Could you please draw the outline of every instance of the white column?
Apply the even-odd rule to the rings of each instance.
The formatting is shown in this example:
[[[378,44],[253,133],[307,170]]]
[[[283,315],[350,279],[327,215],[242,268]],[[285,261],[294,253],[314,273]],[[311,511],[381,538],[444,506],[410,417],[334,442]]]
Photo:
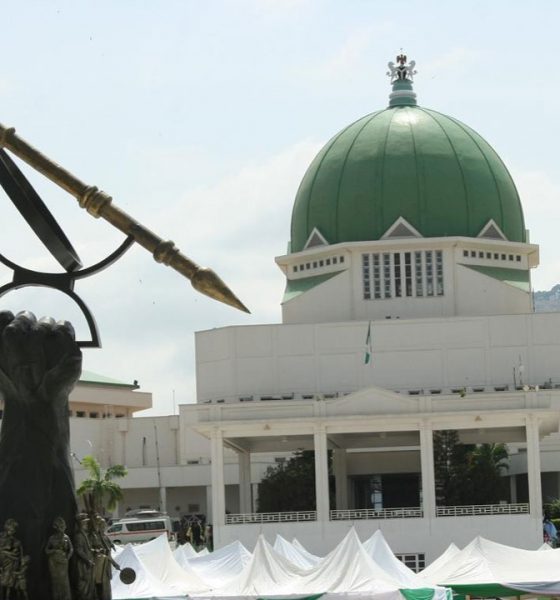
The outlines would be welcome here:
[[[259,497],[259,485],[260,484],[256,483],[251,485],[252,495],[252,499],[251,512],[257,512],[258,501]]]
[[[530,414],[526,418],[527,465],[528,471],[528,487],[530,510],[530,516],[541,521],[543,512],[542,503],[541,474],[539,432],[539,424],[536,415]]]
[[[225,524],[225,493],[224,470],[223,439],[222,431],[216,428],[211,435],[211,469],[212,503],[212,512],[214,529]]]
[[[159,489],[160,505],[160,511],[163,512],[167,512],[167,501],[166,488],[164,487],[160,487]]]
[[[322,522],[329,522],[329,501],[328,468],[327,443],[326,431],[324,426],[317,426],[314,432],[315,471],[316,506],[317,516],[317,521]]]
[[[510,475],[509,479],[510,481],[510,501],[512,504],[517,503],[517,484],[516,475]]]
[[[206,518],[208,523],[213,523],[212,502],[212,486],[207,486],[205,487],[206,495]]]
[[[251,456],[249,452],[238,452],[239,468],[239,497],[240,513],[246,514],[252,512],[251,499]]]
[[[430,519],[434,519],[436,515],[435,490],[435,480],[433,450],[433,433],[430,421],[423,421],[420,431],[421,476],[422,484],[422,505],[424,517]]]
[[[333,470],[335,478],[336,500],[336,510],[344,510],[348,509],[348,492],[347,469],[347,456],[346,449],[337,449],[333,451]]]

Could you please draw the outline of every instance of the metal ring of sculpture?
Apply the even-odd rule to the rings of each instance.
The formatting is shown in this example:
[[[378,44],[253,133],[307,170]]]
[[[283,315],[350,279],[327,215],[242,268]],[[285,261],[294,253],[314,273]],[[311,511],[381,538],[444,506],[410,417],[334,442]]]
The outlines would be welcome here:
[[[94,317],[85,303],[74,291],[75,281],[92,275],[108,267],[121,257],[134,243],[134,237],[128,236],[118,248],[103,260],[90,267],[81,269],[82,265],[80,258],[49,209],[23,174],[4,150],[0,149],[0,184],[16,208],[37,236],[53,256],[66,271],[65,273],[48,273],[27,269],[13,262],[0,253],[0,262],[13,271],[13,281],[0,288],[0,298],[12,290],[27,287],[48,287],[62,292],[74,300],[79,307],[87,323],[90,334],[90,340],[77,341],[79,346],[98,348],[101,344],[98,330]]]

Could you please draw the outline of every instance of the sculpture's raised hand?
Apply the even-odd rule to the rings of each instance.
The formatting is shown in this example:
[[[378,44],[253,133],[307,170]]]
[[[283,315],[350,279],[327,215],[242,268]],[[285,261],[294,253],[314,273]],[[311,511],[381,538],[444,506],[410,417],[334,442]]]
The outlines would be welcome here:
[[[27,404],[39,401],[52,402],[62,395],[66,397],[78,379],[81,371],[81,352],[75,341],[74,330],[69,322],[56,322],[48,317],[38,321],[32,313],[22,312],[15,316],[10,312],[0,312],[0,389],[7,400],[18,397],[19,401]]]

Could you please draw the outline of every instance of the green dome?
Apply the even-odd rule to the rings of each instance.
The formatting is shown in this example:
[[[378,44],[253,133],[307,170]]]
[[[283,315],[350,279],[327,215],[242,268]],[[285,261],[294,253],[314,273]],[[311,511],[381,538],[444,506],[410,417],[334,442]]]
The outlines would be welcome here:
[[[366,116],[347,127],[330,140],[310,165],[297,192],[292,215],[291,236],[291,252],[302,251],[312,231],[317,228],[329,243],[379,240],[400,216],[405,219],[425,237],[463,236],[475,238],[492,218],[509,241],[525,242],[524,218],[518,193],[508,170],[491,146],[477,133],[459,121],[435,111],[419,107],[405,99],[406,105],[398,105],[398,97],[389,108]]]

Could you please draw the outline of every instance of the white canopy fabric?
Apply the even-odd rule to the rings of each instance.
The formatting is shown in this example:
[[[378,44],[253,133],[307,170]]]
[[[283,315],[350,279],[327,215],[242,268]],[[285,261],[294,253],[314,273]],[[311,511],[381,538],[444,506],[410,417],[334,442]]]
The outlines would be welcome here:
[[[302,569],[309,569],[313,567],[318,563],[319,559],[315,560],[310,559],[306,554],[301,552],[298,548],[281,536],[282,535],[277,534],[273,548],[278,553],[288,560],[293,564]]]
[[[132,584],[126,585],[120,581],[118,572],[113,569],[113,575],[111,583],[112,593],[112,597],[114,600],[154,598],[178,597],[177,592],[152,575],[135,553],[133,546],[128,543],[115,561],[123,568],[127,567],[133,569],[136,574],[136,579]],[[183,593],[180,597],[184,597]]]
[[[560,595],[560,553],[524,550],[500,544],[478,537],[453,557],[453,561],[444,563],[441,568],[422,575],[428,583],[452,586],[470,586],[490,584],[497,584],[507,588],[537,594]]]
[[[400,586],[399,582],[384,572],[366,553],[353,527],[338,546],[331,552],[311,571],[301,577],[297,582],[297,587],[292,593],[314,594],[324,592],[369,592],[374,594],[396,592],[396,597],[400,597],[398,590]]]
[[[304,572],[296,567],[284,557],[277,553],[261,534],[258,539],[253,553],[249,562],[238,576],[232,579],[225,586],[212,590],[210,595],[217,596],[257,596],[270,595],[275,596],[293,593],[303,595],[299,589],[292,591],[292,583]]]
[[[192,546],[189,542],[177,546],[174,552],[176,559],[178,555],[185,556],[183,557],[190,559],[199,556],[197,552]]]
[[[309,561],[317,565],[323,558],[312,554],[294,537],[291,543],[294,547]]]
[[[241,542],[236,541],[221,548],[212,553],[200,556],[200,554],[192,558],[187,559],[188,566],[211,588],[220,588],[227,584],[241,573],[251,560],[252,554],[245,548]],[[178,560],[179,564],[185,564],[180,560]],[[176,556],[180,549],[179,548],[175,552]]]
[[[378,565],[389,575],[401,584],[401,587],[405,587],[416,588],[421,587],[424,583],[414,572],[395,556],[384,537],[381,530],[377,530],[367,541],[363,543],[363,547],[366,552],[374,561]]]
[[[152,541],[133,547],[135,553],[145,567],[155,579],[162,582],[177,594],[188,594],[205,592],[209,590],[210,586],[201,579],[188,564],[184,566],[179,565],[175,559],[168,542],[167,535],[163,534]]]
[[[420,573],[420,577],[426,581],[433,581],[433,573],[447,573],[455,568],[456,564],[454,561],[455,556],[460,552],[460,548],[453,543],[451,543],[442,555],[437,558]],[[445,565],[449,566],[448,571],[445,571]]]
[[[125,586],[118,579],[114,580],[114,599],[181,597],[209,598],[252,599],[265,597],[313,600],[382,600],[439,600],[444,600],[446,589],[426,585],[423,580],[419,586],[410,574],[393,563],[385,553],[390,552],[383,537],[377,536],[369,544],[371,554],[378,554],[391,570],[391,574],[367,553],[353,528],[329,555],[314,564],[294,545],[279,536],[276,540],[277,552],[261,534],[252,554],[240,543],[236,542],[206,556],[188,557],[189,551],[179,548],[172,553],[165,535],[141,546],[127,546],[118,557],[119,564],[133,567],[137,573],[137,580],[130,586]]]

